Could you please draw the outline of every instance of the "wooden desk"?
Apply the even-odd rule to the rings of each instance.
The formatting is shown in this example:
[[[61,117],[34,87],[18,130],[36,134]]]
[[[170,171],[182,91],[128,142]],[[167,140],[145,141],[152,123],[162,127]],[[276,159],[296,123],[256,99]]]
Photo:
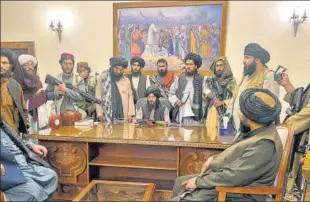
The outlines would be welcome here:
[[[94,180],[84,188],[72,201],[151,201],[153,193],[155,189],[155,185],[152,183],[146,183],[124,182],[112,181],[98,180]]]
[[[207,137],[204,126],[198,127],[172,128],[157,126],[150,128],[137,127],[128,124],[114,125],[111,130],[106,130],[104,125],[100,124],[90,129],[80,129],[72,127],[64,127],[58,130],[44,130],[34,134],[24,136],[27,138],[39,139],[40,144],[46,146],[49,152],[47,159],[58,174],[59,178],[59,187],[57,191],[54,195],[55,199],[71,200],[86,186],[94,179],[111,180],[152,183],[156,183],[156,191],[154,195],[154,199],[159,200],[170,197],[171,191],[176,177],[190,174],[199,173],[202,165],[210,156],[219,153],[226,148],[229,147],[233,137]]]

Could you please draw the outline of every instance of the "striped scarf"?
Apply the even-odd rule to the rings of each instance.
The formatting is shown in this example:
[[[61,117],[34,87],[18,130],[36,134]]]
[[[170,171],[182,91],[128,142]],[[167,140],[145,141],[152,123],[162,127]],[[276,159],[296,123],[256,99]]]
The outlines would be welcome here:
[[[102,73],[102,86],[101,93],[102,107],[105,119],[104,119],[107,123],[111,123],[112,121],[113,110],[112,109],[112,87],[111,89],[112,83],[111,76],[109,70],[107,70]]]

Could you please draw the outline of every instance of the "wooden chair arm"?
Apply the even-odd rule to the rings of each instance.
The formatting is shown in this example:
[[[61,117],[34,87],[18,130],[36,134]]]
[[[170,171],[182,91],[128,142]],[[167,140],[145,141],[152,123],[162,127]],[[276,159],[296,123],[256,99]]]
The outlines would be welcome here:
[[[226,194],[229,193],[247,194],[262,195],[277,195],[282,193],[281,189],[274,187],[263,187],[265,186],[259,187],[246,186],[244,187],[225,187],[217,186],[216,189],[219,192],[218,197],[218,201],[221,202],[225,202],[226,200]],[[281,197],[282,196],[278,197],[281,198]]]
[[[262,186],[262,187],[247,186],[243,187],[225,187],[217,186],[216,189],[219,192],[233,193],[246,194],[269,195],[273,195],[278,194],[282,192],[279,188],[273,187]]]

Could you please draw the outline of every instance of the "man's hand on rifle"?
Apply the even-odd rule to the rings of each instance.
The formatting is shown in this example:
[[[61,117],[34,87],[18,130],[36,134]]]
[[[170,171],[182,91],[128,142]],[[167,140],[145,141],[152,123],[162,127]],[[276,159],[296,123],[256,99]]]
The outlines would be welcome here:
[[[35,152],[35,153],[40,155],[44,157],[46,157],[46,156],[48,152],[48,151],[45,146],[41,145],[34,145],[32,148],[33,152]]]
[[[68,90],[68,89],[65,84],[66,83],[62,83],[58,85],[57,89],[59,94],[64,95]]]
[[[182,106],[182,102],[179,100],[178,100],[174,103],[179,107],[181,107]]]
[[[214,107],[217,107],[225,105],[225,102],[217,99],[217,100],[214,101]]]

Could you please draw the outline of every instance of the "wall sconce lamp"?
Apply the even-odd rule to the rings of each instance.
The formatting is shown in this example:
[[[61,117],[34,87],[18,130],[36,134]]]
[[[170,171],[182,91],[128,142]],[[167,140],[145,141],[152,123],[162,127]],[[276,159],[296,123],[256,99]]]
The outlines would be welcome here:
[[[49,26],[50,27],[52,31],[56,31],[58,35],[59,41],[60,44],[62,39],[63,26],[63,24],[62,26],[60,19],[58,22],[57,27],[54,26],[53,21],[52,19],[51,22]]]
[[[303,16],[300,17],[298,13],[297,15],[294,9],[293,14],[291,18],[292,21],[293,19],[294,33],[294,37],[296,37],[299,26],[299,25],[304,23],[308,17],[305,9]]]

